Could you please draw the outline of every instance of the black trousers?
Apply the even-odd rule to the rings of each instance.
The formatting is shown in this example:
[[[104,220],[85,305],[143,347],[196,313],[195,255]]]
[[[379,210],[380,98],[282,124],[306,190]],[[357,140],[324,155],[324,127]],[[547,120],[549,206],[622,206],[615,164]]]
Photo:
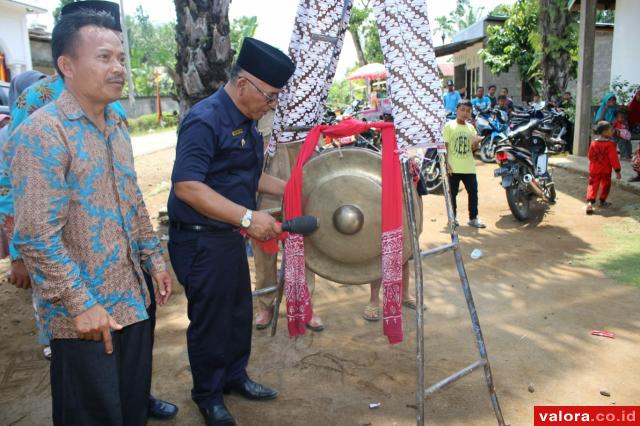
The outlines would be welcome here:
[[[252,318],[252,300],[249,271],[244,238],[237,231],[195,232],[170,229],[169,251],[173,268],[180,283],[184,286],[188,304],[188,316],[190,323],[187,332],[188,351],[193,380],[192,399],[202,408],[207,408],[213,403],[221,402],[223,388],[227,383],[246,377],[246,371],[251,348]]]
[[[145,272],[143,273],[145,281],[148,288],[150,296],[150,304],[147,309],[147,313],[148,313],[151,331],[151,349],[153,352],[154,338],[155,329],[156,321],[156,313],[157,307],[155,297],[155,293],[153,281],[151,276]]]
[[[478,184],[476,174],[464,174],[454,173],[449,176],[449,180],[452,199],[452,203],[454,214],[457,214],[457,203],[456,199],[459,191],[460,182],[462,182],[468,194],[468,199],[469,219],[472,220],[478,217]]]
[[[105,353],[104,343],[74,339],[55,339],[51,341],[52,356],[50,369],[53,410],[53,425],[59,426],[142,426],[147,422],[151,373],[151,325],[149,319],[126,327],[120,331],[112,332],[114,351],[110,356]]]

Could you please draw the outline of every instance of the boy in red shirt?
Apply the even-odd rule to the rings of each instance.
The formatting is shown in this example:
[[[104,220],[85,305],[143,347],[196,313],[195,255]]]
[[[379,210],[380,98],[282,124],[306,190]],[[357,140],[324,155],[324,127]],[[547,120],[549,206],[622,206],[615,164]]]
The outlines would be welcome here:
[[[621,179],[620,172],[621,168],[617,153],[617,149],[616,143],[613,139],[613,129],[610,123],[601,120],[596,126],[595,132],[598,136],[591,142],[588,153],[589,163],[589,177],[588,181],[586,214],[591,215],[594,211],[594,204],[598,195],[598,189],[601,188],[599,199],[601,208],[606,208],[611,204],[606,201],[611,185],[611,174],[612,168],[615,172],[617,181]]]

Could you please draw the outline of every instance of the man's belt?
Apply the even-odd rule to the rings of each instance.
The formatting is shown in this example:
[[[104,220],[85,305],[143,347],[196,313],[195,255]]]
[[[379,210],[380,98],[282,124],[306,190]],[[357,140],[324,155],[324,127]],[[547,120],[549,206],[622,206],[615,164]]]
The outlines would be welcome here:
[[[213,226],[209,225],[195,224],[189,224],[181,222],[174,221],[170,221],[170,228],[180,231],[203,232],[225,233],[237,231],[237,228],[227,229],[223,229]]]

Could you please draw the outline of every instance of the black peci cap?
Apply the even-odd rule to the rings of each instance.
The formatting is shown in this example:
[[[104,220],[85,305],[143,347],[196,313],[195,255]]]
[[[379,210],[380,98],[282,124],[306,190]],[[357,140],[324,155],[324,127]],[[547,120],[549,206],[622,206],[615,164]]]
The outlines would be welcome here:
[[[120,8],[119,4],[111,1],[88,0],[86,1],[75,1],[64,6],[61,11],[60,16],[68,15],[81,9],[86,9],[106,12],[110,14],[114,17],[118,31],[122,32],[120,17]]]
[[[241,68],[250,73],[267,84],[277,88],[281,88],[285,86],[295,70],[295,64],[288,56],[278,49],[268,44],[253,38],[246,37],[243,42],[236,64]]]

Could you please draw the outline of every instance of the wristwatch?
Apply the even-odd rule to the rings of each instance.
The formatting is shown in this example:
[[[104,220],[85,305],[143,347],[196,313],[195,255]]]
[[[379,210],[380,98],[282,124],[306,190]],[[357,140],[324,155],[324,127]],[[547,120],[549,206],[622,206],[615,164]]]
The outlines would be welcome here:
[[[241,228],[245,229],[249,228],[251,225],[253,213],[254,212],[249,209],[247,209],[240,222]]]

